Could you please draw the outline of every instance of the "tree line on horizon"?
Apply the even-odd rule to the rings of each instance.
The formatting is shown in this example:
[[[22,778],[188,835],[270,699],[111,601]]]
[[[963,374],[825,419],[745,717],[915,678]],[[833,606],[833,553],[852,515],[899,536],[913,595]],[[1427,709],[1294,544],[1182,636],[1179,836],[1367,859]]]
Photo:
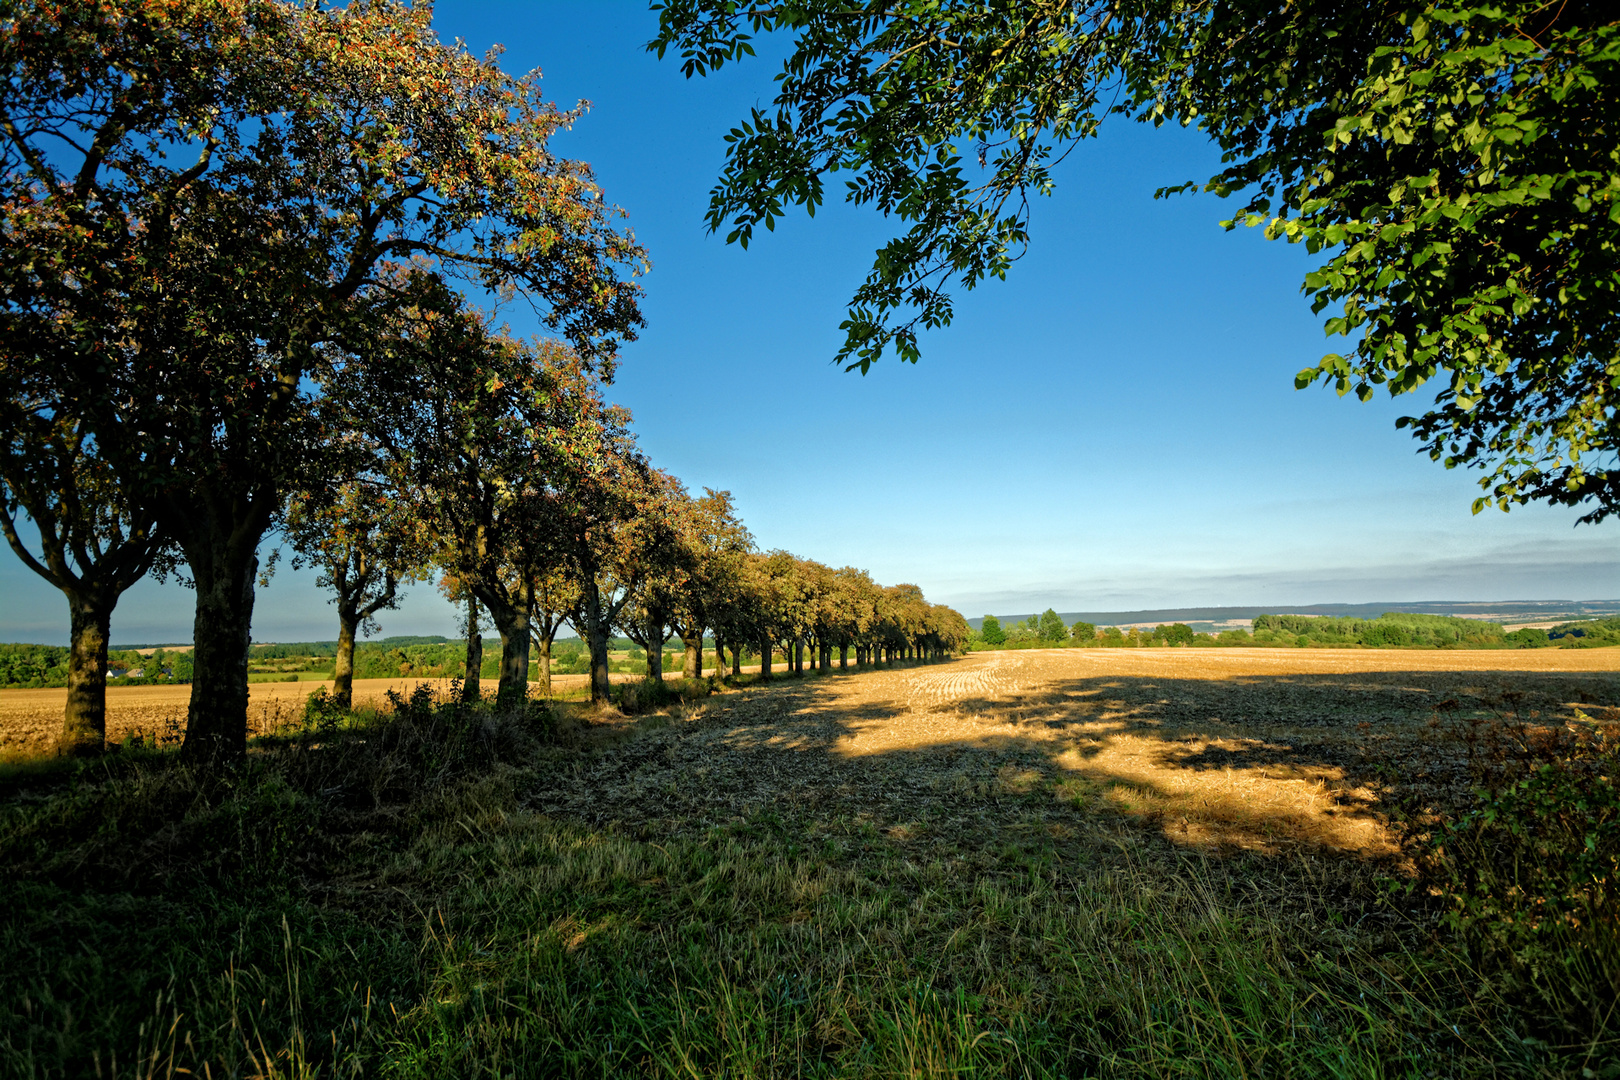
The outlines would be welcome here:
[[[857,649],[859,656],[935,655],[966,643],[966,622],[907,585],[880,587],[864,574],[755,548],[724,491],[694,496],[639,451],[627,412],[605,400],[621,344],[637,337],[644,253],[582,163],[557,157],[547,143],[582,115],[544,101],[537,72],[517,77],[434,34],[430,8],[376,0],[339,7],[263,0],[133,0],[104,6],[23,2],[1,22],[0,195],[8,242],[0,252],[0,524],[18,558],[65,594],[71,614],[63,749],[95,753],[103,746],[109,622],[120,595],[144,577],[174,575],[196,592],[190,697],[182,756],[191,761],[234,761],[244,756],[254,591],[275,562],[261,548],[275,531],[334,594],[339,626],[335,678],[346,702],[356,639],[407,583],[434,576],[468,614],[467,693],[476,693],[483,668],[480,622],[491,621],[501,640],[496,699],[505,708],[526,699],[532,646],[542,654],[566,620],[589,650],[593,700],[608,694],[608,638],[744,641]],[[551,337],[519,338],[475,300],[529,304]],[[22,540],[24,521],[38,528],[37,545]]]
[[[1549,628],[1524,627],[1508,633],[1500,623],[1449,616],[1391,611],[1373,620],[1348,617],[1261,614],[1251,621],[1251,630],[1233,629],[1203,634],[1180,622],[1152,628],[1101,626],[1081,620],[1067,626],[1053,608],[1006,626],[996,616],[984,615],[980,629],[971,633],[968,650],[1068,647],[1222,647],[1251,646],[1284,647],[1525,648],[1544,646],[1581,647],[1620,645],[1620,618],[1569,621]]]

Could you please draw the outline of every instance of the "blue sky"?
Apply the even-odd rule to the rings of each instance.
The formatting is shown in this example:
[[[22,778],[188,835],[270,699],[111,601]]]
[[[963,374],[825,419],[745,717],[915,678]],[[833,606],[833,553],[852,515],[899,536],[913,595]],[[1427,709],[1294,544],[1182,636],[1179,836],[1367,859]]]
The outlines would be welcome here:
[[[1304,249],[1217,227],[1232,206],[1208,195],[1153,202],[1153,189],[1214,172],[1218,157],[1195,132],[1116,125],[1061,167],[1057,194],[1034,205],[1032,249],[1007,280],[958,297],[955,326],[927,337],[919,366],[885,361],[864,378],[831,365],[846,301],[889,231],[875,214],[838,205],[790,219],[743,251],[703,232],[702,216],[723,156],[723,133],[771,95],[773,66],[761,60],[693,82],[642,50],[657,21],[640,3],[482,3],[439,3],[435,23],[479,52],[501,41],[508,70],[543,69],[547,94],[564,106],[589,98],[592,112],[554,144],[559,153],[587,161],[650,254],[643,337],[626,348],[611,396],[632,410],[644,449],[692,488],[729,488],[761,546],[868,569],[883,583],[910,581],[967,614],[1228,604],[1620,597],[1620,524],[1573,528],[1577,513],[1541,506],[1471,515],[1475,478],[1431,463],[1393,420],[1423,402],[1340,399],[1327,390],[1294,391],[1292,376],[1331,348],[1298,288],[1312,261]],[[66,602],[6,551],[0,557],[0,640],[66,642]],[[310,575],[281,567],[256,606],[256,640],[332,638],[336,621]],[[115,642],[190,640],[190,593],[148,582],[127,593],[113,619]],[[383,633],[453,633],[453,615],[429,586],[417,586],[400,611],[383,615]]]

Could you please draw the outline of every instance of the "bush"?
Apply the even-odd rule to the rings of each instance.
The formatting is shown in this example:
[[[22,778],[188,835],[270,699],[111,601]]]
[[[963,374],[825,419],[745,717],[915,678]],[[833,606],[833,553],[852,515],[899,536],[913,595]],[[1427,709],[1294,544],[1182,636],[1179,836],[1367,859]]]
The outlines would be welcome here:
[[[1483,782],[1474,808],[1416,838],[1417,887],[1442,899],[1446,922],[1466,946],[1473,964],[1553,1039],[1593,1043],[1614,1038],[1620,1027],[1614,1004],[1620,997],[1620,792],[1615,783],[1620,763],[1620,738],[1613,728],[1587,721],[1571,732],[1506,723],[1469,733],[1476,772]]]
[[[1520,648],[1527,648],[1548,645],[1549,637],[1547,630],[1529,627],[1524,627],[1506,635],[1504,640]]]

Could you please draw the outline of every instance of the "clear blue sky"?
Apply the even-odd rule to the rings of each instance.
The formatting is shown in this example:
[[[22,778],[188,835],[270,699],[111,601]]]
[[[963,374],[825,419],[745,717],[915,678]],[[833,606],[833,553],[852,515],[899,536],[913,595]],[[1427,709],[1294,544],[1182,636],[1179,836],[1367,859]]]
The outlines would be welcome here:
[[[1311,261],[1303,249],[1217,228],[1230,206],[1210,196],[1153,202],[1154,188],[1212,173],[1217,157],[1195,133],[1119,125],[1069,158],[1055,196],[1034,206],[1034,247],[1008,280],[959,297],[955,326],[928,337],[920,366],[885,362],[864,378],[831,366],[846,301],[888,231],[875,214],[836,206],[761,236],[747,252],[703,232],[702,213],[723,156],[722,136],[752,105],[769,103],[774,65],[758,61],[694,82],[642,50],[657,21],[640,3],[480,2],[439,3],[439,30],[479,51],[501,41],[508,70],[543,69],[548,94],[564,106],[588,98],[593,110],[555,148],[589,163],[650,254],[643,336],[625,350],[612,396],[633,411],[644,449],[692,488],[730,488],[761,546],[868,569],[883,583],[910,581],[968,614],[1226,604],[1620,597],[1620,524],[1574,528],[1575,512],[1537,507],[1470,515],[1474,477],[1430,463],[1392,422],[1422,401],[1358,403],[1323,390],[1294,391],[1291,378],[1329,348],[1298,287]],[[0,640],[66,642],[66,603],[6,552],[0,558]],[[333,638],[336,621],[312,578],[282,568],[257,604],[256,639]],[[127,594],[112,622],[117,642],[190,640],[190,593],[149,583]],[[383,633],[454,633],[451,613],[429,586],[418,586],[401,611],[383,615]]]

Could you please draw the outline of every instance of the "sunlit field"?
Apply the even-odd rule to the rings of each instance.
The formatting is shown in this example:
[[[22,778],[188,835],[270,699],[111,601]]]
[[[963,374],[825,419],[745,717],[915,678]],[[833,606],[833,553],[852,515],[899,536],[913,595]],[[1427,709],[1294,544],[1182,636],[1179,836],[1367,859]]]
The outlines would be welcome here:
[[[1429,651],[1064,649],[982,653],[945,663],[789,677],[623,710],[569,701],[506,717],[436,704],[419,688],[414,706],[371,712],[387,684],[357,684],[361,720],[300,720],[309,684],[255,684],[255,715],[281,719],[236,775],[189,772],[162,751],[131,747],[68,777],[26,772],[6,782],[0,844],[13,920],[0,944],[0,1071],[8,1075],[196,1075],[1277,1076],[1608,1075],[1613,1024],[1503,973],[1448,927],[1444,899],[1420,881],[1401,813],[1465,813],[1493,742],[1620,720],[1620,650]],[[108,695],[115,717],[184,706],[183,689],[123,688]],[[6,730],[43,722],[51,691],[9,694]]]

